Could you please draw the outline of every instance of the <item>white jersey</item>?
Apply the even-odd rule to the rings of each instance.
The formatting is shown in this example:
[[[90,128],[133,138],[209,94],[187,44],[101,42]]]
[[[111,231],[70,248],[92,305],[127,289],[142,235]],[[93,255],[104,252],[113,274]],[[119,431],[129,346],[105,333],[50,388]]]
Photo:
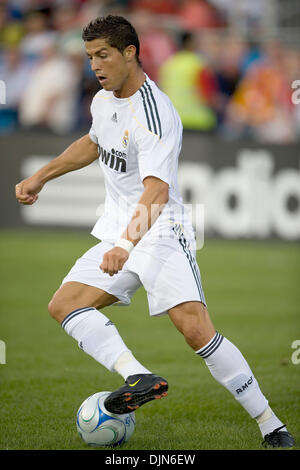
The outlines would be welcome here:
[[[114,242],[120,237],[126,228],[132,216],[144,189],[143,181],[146,176],[154,176],[169,184],[169,200],[161,214],[147,233],[144,238],[172,236],[172,226],[179,224],[183,227],[187,239],[193,239],[194,233],[189,218],[185,212],[177,181],[178,163],[182,140],[182,124],[178,114],[168,97],[146,75],[146,80],[138,91],[133,95],[127,98],[116,98],[112,92],[102,89],[95,96],[91,105],[91,111],[93,119],[89,135],[92,141],[98,145],[99,151],[99,162],[104,174],[106,196],[103,214],[95,225],[91,233],[98,239]]]

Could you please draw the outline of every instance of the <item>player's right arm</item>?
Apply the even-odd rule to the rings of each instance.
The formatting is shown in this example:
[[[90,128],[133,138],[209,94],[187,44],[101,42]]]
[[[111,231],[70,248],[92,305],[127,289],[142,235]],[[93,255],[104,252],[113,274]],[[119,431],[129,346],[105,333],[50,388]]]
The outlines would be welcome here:
[[[82,168],[90,164],[98,158],[98,146],[90,138],[88,134],[73,142],[62,154],[61,154],[39,170],[30,177],[22,181],[16,185],[16,197],[19,203],[27,205],[32,205],[38,199],[38,194],[47,182],[62,175]]]

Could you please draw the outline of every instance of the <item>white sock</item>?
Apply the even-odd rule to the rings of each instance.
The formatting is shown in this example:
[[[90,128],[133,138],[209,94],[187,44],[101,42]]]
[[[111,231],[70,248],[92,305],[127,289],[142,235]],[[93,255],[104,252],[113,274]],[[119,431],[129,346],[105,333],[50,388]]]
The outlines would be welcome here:
[[[247,362],[239,350],[229,341],[217,332],[208,344],[196,352],[199,355],[204,359],[213,377],[227,389],[232,393],[235,398],[244,408],[248,412],[253,419],[262,414],[268,406],[268,402],[262,393],[256,380]]]
[[[129,375],[139,373],[146,370],[146,372],[141,373],[150,373],[135,359],[123,341],[114,324],[104,315],[93,307],[87,307],[72,311],[63,321],[61,325],[69,335],[76,339],[80,348],[104,366],[111,371],[116,371],[126,379],[127,372],[130,371]],[[119,361],[119,366],[117,371],[114,366],[123,354],[127,352],[127,360],[122,367],[122,361]]]
[[[141,374],[150,374],[151,372],[139,363],[134,357],[131,352],[132,351],[124,351],[120,356],[116,362],[115,362],[113,367],[115,371],[122,375],[125,381],[130,375]]]
[[[269,406],[268,406],[266,410],[260,415],[256,418],[256,422],[258,423],[261,433],[263,437],[268,434],[272,432],[275,429],[282,427],[281,431],[287,431],[286,427],[284,425],[277,417]]]

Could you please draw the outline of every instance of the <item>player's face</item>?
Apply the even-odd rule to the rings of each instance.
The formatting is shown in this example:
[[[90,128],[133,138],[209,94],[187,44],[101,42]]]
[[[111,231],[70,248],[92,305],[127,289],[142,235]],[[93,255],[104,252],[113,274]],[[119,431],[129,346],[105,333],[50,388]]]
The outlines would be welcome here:
[[[105,39],[98,38],[91,41],[85,42],[86,52],[89,58],[92,70],[94,71],[99,82],[104,89],[108,91],[113,91],[117,92],[122,89],[129,75],[129,63],[125,54],[123,54],[116,48],[109,46]]]

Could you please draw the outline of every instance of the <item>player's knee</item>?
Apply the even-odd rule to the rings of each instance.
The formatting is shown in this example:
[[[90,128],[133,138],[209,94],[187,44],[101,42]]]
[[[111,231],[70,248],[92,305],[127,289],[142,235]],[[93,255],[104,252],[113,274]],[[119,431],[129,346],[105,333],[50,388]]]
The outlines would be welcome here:
[[[48,311],[51,317],[55,319],[56,319],[57,314],[56,305],[53,299],[52,298],[48,304]]]
[[[66,315],[65,309],[63,309],[63,306],[54,299],[56,298],[52,298],[49,303],[48,306],[48,311],[51,317],[58,321],[58,322],[62,322],[64,318]]]
[[[178,310],[175,314],[175,319],[171,317],[178,329],[183,335],[187,343],[195,350],[199,349],[205,345],[213,335],[215,331],[206,308],[201,302],[190,302],[179,306]]]
[[[196,347],[198,346],[200,341],[201,341],[201,337],[203,333],[203,330],[197,319],[191,315],[188,315],[184,320],[182,326],[182,333],[184,337],[188,344],[192,347]]]

